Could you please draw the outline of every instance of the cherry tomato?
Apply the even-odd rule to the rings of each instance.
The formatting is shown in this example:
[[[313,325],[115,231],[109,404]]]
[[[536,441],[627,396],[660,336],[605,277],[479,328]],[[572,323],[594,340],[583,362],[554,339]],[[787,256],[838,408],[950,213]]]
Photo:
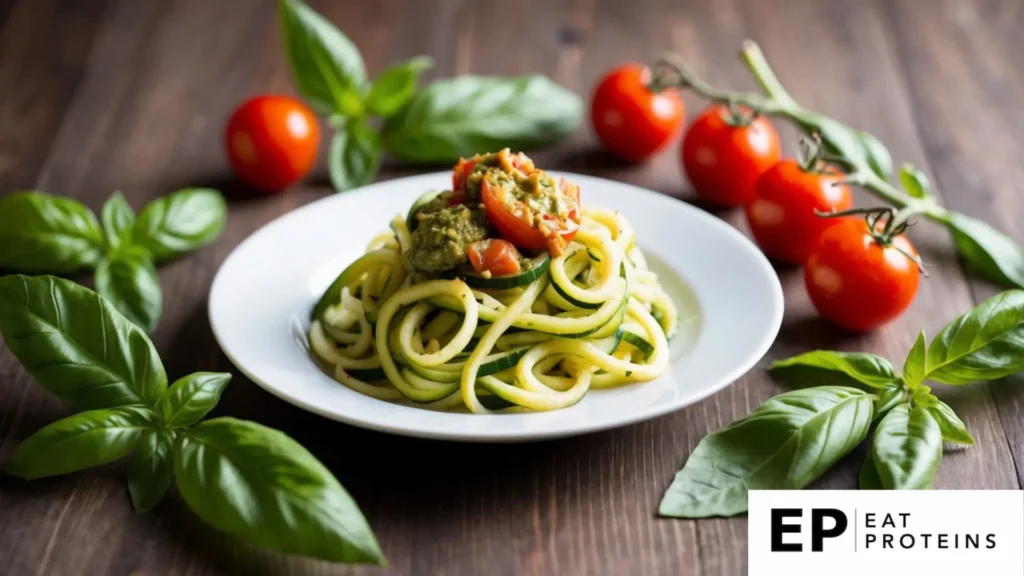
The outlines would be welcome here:
[[[468,178],[477,163],[475,159],[468,159],[460,158],[453,171],[453,194],[449,201],[449,205],[461,204],[465,199],[465,185]]]
[[[479,273],[488,273],[492,276],[506,276],[520,273],[520,255],[513,244],[505,240],[499,239],[491,239],[472,243],[467,248],[467,255],[474,269]]]
[[[806,263],[804,271],[805,284],[813,304],[822,317],[847,330],[862,332],[872,330],[899,316],[911,303],[918,289],[920,272],[916,262],[899,250],[916,257],[918,253],[904,235],[895,236],[888,247],[875,240],[864,220],[857,218],[842,218],[822,234]]]
[[[852,194],[846,185],[836,183],[842,180],[843,174],[830,170],[825,172],[805,171],[798,162],[788,159],[775,164],[756,181],[754,199],[746,208],[746,217],[756,242],[769,257],[786,262],[801,264],[806,260],[819,235],[836,222],[817,216],[814,211],[826,212],[847,210],[853,206]]]
[[[617,156],[633,162],[645,160],[664,147],[677,136],[682,126],[685,115],[683,102],[677,90],[669,89],[654,94],[646,87],[652,78],[649,69],[639,64],[627,64],[611,71],[600,81],[593,95],[591,105],[591,119],[594,130],[605,148]]]
[[[234,111],[228,122],[225,133],[225,146],[230,165],[239,178],[251,186],[268,193],[280,191],[305,176],[316,161],[319,138],[319,127],[315,116],[301,101],[282,96],[258,96],[245,102]]]
[[[733,207],[747,204],[754,196],[754,186],[758,178],[782,158],[779,136],[771,124],[764,116],[744,120],[745,111],[740,111],[735,120],[727,105],[713,105],[704,111],[687,129],[681,149],[681,160],[688,178],[698,195],[706,201],[720,206]]]
[[[521,201],[516,201],[511,207],[505,204],[505,194],[500,186],[492,186],[485,177],[481,182],[480,193],[488,218],[498,230],[501,236],[519,248],[536,250],[547,249],[555,256],[559,256],[578,231],[580,221],[579,204],[579,187],[562,178],[559,189],[576,200],[565,221],[544,213],[538,217]]]
[[[466,183],[472,171],[477,165],[481,158],[479,154],[471,159],[460,158],[453,171],[453,193],[447,204],[452,205],[460,204],[465,201],[466,193]],[[534,162],[521,152],[512,155],[506,149],[498,154],[500,159],[507,153],[508,165],[527,174],[535,170]]]

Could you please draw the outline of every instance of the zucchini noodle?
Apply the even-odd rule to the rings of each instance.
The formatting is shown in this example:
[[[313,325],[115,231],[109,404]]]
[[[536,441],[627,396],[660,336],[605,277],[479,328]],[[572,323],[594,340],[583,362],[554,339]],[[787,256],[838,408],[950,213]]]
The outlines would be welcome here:
[[[467,409],[473,413],[561,410],[578,402],[591,390],[651,381],[665,372],[669,364],[668,342],[678,326],[677,310],[636,246],[633,228],[618,212],[598,207],[583,207],[578,231],[561,255],[551,257],[546,251],[529,262],[527,281],[488,289],[461,277],[414,282],[405,258],[412,241],[406,221],[398,216],[387,231],[376,236],[367,245],[367,254],[349,266],[334,282],[315,309],[309,333],[310,346],[316,358],[329,367],[336,381],[358,392],[385,401],[405,403],[432,410]]]

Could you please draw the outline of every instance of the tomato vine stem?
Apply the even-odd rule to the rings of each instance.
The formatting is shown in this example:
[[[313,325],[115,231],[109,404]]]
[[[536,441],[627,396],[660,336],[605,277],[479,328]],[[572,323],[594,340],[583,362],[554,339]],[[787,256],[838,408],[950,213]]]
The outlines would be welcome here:
[[[676,87],[687,89],[710,101],[727,105],[747,107],[752,113],[787,118],[811,136],[823,132],[823,125],[837,125],[835,120],[801,106],[785,89],[771,68],[759,46],[753,41],[745,41],[739,56],[764,93],[724,90],[711,85],[696,74],[678,57],[670,54],[664,56],[655,63],[653,84],[661,88]],[[906,222],[909,217],[918,214],[933,221],[949,224],[950,212],[930,198],[915,198],[875,173],[866,157],[852,158],[834,154],[830,159],[848,171],[843,183],[867,190],[899,210],[894,217],[898,222]]]

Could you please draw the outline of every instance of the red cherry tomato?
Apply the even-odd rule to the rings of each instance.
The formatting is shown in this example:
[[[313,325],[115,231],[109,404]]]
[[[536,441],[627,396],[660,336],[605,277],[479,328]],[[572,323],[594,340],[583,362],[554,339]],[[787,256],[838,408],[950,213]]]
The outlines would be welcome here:
[[[477,163],[475,159],[468,159],[460,158],[453,171],[453,194],[449,201],[449,205],[461,204],[465,199],[465,185],[468,178]]]
[[[268,193],[280,191],[305,176],[316,161],[319,138],[319,126],[313,113],[301,101],[281,96],[258,96],[245,102],[234,111],[228,122],[225,133],[225,147],[230,164],[238,177],[251,186]]]
[[[491,239],[472,243],[467,248],[467,255],[476,273],[488,273],[492,276],[507,276],[516,274],[520,272],[520,255],[513,244],[505,240],[499,239]]]
[[[561,220],[546,214],[536,217],[523,202],[517,201],[511,206],[506,205],[504,191],[498,186],[491,186],[486,178],[481,181],[480,193],[488,218],[498,230],[501,236],[519,248],[536,250],[547,249],[555,256],[560,255],[578,231],[580,221],[579,204],[579,187],[562,178],[559,189],[576,200],[575,205],[569,212],[567,219]],[[543,233],[542,227],[548,231]]]
[[[677,90],[669,89],[654,93],[646,87],[651,78],[650,69],[638,64],[628,64],[612,70],[599,83],[593,95],[591,105],[591,119],[594,130],[605,148],[617,156],[633,162],[639,162],[651,156],[664,147],[677,136],[682,126],[685,115],[683,102]]]
[[[801,264],[806,260],[819,235],[836,222],[817,216],[814,211],[826,212],[847,210],[853,206],[852,194],[846,185],[836,183],[842,180],[843,175],[835,171],[824,172],[805,171],[797,161],[787,159],[776,164],[762,175],[756,182],[754,199],[746,208],[746,217],[756,242],[769,257],[786,262]]]
[[[889,246],[882,245],[871,235],[865,221],[855,218],[842,218],[822,234],[806,263],[804,274],[806,288],[814,306],[822,317],[847,330],[862,332],[872,330],[899,316],[911,303],[918,289],[920,272],[916,262],[899,250],[917,257],[917,252],[904,235],[895,236]]]
[[[753,198],[755,183],[759,177],[781,159],[781,147],[778,135],[771,123],[763,116],[756,117],[746,125],[740,125],[742,118],[733,119],[728,106],[714,105],[704,111],[689,127],[684,137],[681,149],[681,159],[688,178],[698,195],[706,201],[720,206],[733,207],[746,204]]]

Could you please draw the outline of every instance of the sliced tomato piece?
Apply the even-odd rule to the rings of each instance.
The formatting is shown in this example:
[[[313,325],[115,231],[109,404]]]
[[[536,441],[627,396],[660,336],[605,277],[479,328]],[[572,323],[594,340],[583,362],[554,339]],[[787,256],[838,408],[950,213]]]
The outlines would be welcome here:
[[[553,215],[541,215],[538,219],[522,201],[506,202],[505,194],[500,186],[492,186],[485,178],[481,183],[481,196],[488,218],[498,230],[502,237],[513,243],[516,247],[535,250],[548,249],[554,257],[560,255],[572,240],[579,227],[579,190],[576,186],[573,195],[576,200],[565,221]],[[563,178],[562,190],[566,190]]]
[[[513,167],[527,174],[533,173],[536,169],[532,160],[522,152],[519,152],[511,157],[511,163]]]
[[[460,159],[453,171],[453,194],[449,201],[449,205],[461,204],[465,201],[466,183],[470,174],[478,162],[473,159]]]
[[[476,272],[482,274],[486,272],[493,276],[507,276],[517,274],[521,271],[520,255],[513,244],[505,240],[499,239],[489,239],[470,244],[467,248],[467,255]]]

